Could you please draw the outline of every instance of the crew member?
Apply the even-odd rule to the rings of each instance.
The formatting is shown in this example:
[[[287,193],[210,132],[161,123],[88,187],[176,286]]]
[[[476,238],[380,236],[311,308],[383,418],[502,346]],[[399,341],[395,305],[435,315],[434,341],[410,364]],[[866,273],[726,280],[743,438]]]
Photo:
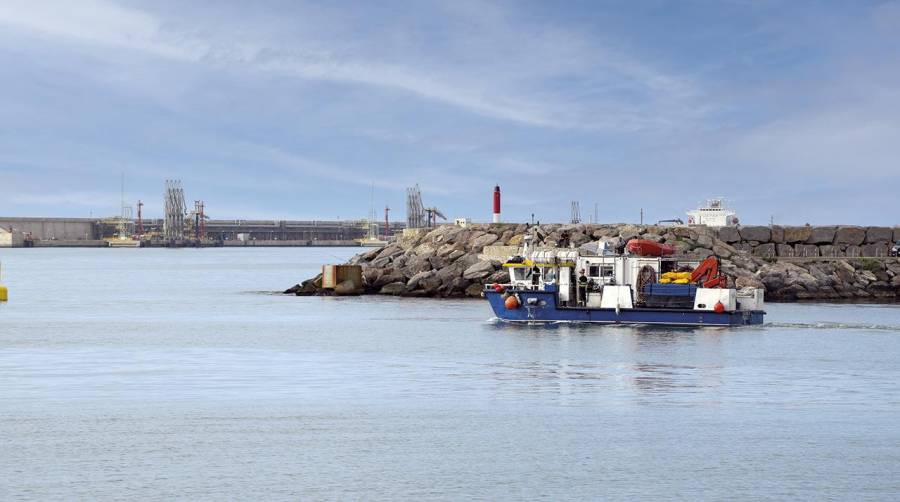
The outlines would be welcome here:
[[[589,281],[585,274],[585,269],[581,269],[578,279],[578,300],[582,305],[586,304],[586,297]]]

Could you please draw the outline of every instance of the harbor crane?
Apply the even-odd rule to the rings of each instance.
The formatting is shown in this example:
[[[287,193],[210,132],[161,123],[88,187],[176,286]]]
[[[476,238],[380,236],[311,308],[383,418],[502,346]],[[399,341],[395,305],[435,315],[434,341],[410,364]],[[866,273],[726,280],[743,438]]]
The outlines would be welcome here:
[[[438,217],[445,221],[447,220],[446,216],[436,207],[430,207],[424,209],[426,216],[426,226],[429,228],[436,226]]]

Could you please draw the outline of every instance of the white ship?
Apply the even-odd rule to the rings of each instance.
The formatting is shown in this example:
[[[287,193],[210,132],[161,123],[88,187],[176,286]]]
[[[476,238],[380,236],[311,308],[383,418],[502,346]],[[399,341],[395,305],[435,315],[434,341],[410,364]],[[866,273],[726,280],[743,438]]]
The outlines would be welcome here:
[[[719,197],[707,200],[706,205],[687,212],[688,218],[688,225],[705,225],[711,227],[738,226],[739,221],[734,211],[726,207],[724,198]]]

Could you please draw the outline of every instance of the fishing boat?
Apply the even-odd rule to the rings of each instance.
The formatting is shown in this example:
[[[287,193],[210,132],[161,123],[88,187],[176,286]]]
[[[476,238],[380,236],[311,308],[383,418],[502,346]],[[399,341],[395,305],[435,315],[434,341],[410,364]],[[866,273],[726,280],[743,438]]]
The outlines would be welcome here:
[[[509,259],[503,265],[509,272],[509,282],[486,285],[483,293],[497,317],[503,321],[533,323],[568,322],[697,326],[736,326],[762,324],[764,316],[764,290],[757,288],[734,289],[719,267],[719,259],[712,255],[700,260],[674,256],[674,249],[652,241],[630,240],[622,250],[602,241],[575,249],[559,248],[530,249],[531,236],[526,236],[522,253]]]

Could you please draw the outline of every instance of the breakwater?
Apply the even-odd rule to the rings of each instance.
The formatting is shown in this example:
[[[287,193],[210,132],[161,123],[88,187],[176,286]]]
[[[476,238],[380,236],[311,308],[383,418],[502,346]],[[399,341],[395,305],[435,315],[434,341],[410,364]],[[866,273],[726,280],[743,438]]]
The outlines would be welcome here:
[[[602,239],[621,245],[633,238],[649,239],[675,246],[678,256],[700,259],[713,253],[720,258],[723,270],[736,287],[752,286],[765,288],[767,300],[790,301],[810,299],[892,301],[900,300],[900,260],[888,257],[891,242],[900,239],[899,228],[834,226],[826,227],[734,227],[717,229],[705,227],[669,227],[631,224],[559,225],[492,224],[461,227],[446,225],[431,229],[409,230],[394,243],[355,256],[349,263],[361,265],[363,274],[363,293],[407,296],[448,297],[480,296],[484,284],[507,281],[506,273],[499,265],[519,248],[526,233],[533,235],[535,247],[575,246]],[[324,294],[319,276],[287,289],[285,293],[303,295]]]

